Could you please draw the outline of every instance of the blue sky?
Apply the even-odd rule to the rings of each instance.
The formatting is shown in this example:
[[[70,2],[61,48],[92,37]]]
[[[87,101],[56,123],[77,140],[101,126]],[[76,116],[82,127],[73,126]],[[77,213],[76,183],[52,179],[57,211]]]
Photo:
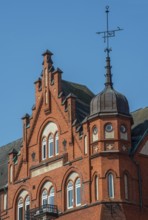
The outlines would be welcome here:
[[[148,51],[148,15],[147,11],[148,7],[148,0],[127,0],[123,1],[119,0],[42,0],[28,0],[23,1],[17,0],[6,0],[0,2],[0,76],[1,80],[0,93],[1,106],[0,111],[0,146],[8,143],[18,138],[22,137],[22,124],[21,117],[26,113],[31,114],[31,109],[34,103],[34,82],[40,75],[42,68],[42,52],[49,48],[54,54],[53,59],[55,67],[60,67],[63,71],[63,79],[87,85],[95,94],[99,93],[104,87],[105,61],[105,55],[104,51],[105,45],[102,38],[95,33],[104,30],[106,26],[105,6],[110,5],[109,24],[110,28],[113,29],[119,26],[125,30],[117,34],[115,38],[110,40],[110,44],[112,48],[111,59],[114,87],[118,91],[124,94],[129,101],[131,112],[139,108],[148,106],[147,90],[148,80],[148,67],[147,63]]]

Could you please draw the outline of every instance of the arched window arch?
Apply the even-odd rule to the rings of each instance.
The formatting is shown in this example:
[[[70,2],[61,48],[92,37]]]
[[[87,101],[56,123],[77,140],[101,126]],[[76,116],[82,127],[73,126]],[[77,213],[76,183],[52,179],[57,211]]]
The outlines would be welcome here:
[[[48,148],[49,158],[52,157],[53,157],[54,153],[54,143],[53,134],[50,134],[48,142]]]
[[[73,208],[74,202],[74,197],[73,199],[74,194],[73,190],[74,192],[73,182],[71,181],[69,181],[67,187],[67,207],[69,208]]]
[[[18,202],[18,220],[23,220],[23,208],[24,210],[23,200],[21,197]]]
[[[46,205],[48,202],[47,190],[44,190],[42,193],[42,205]]]
[[[48,204],[54,205],[54,198],[55,196],[54,191],[54,187],[51,187],[49,194],[48,200]]]
[[[47,150],[46,143],[46,138],[43,138],[42,143],[42,160],[45,160],[46,158],[46,148]]]
[[[112,198],[113,200],[114,196],[114,178],[112,173],[109,173],[107,178],[108,184],[108,192],[109,198]]]
[[[75,200],[76,206],[82,205],[81,204],[81,183],[80,178],[78,178],[75,183]]]
[[[55,136],[55,154],[58,155],[59,153],[59,138],[58,131]]]
[[[99,176],[95,176],[95,200],[98,200],[99,198],[99,186],[98,183],[99,185],[98,177]]]
[[[125,199],[128,200],[129,198],[129,192],[128,189],[129,191],[128,182],[128,175],[126,174],[124,174],[124,187]]]

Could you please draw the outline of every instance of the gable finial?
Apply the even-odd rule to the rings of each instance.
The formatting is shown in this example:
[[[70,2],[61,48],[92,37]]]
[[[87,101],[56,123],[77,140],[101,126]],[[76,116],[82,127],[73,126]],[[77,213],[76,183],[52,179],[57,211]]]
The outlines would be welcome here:
[[[108,44],[107,45],[105,49],[106,54],[107,52],[107,57],[109,57],[110,50],[111,52],[112,50],[109,46],[109,38],[111,37],[115,37],[115,33],[118,31],[124,30],[119,27],[116,28],[118,29],[109,30],[109,21],[108,17],[109,11],[109,6],[106,6],[106,11],[105,9],[106,15],[106,31],[97,32],[97,34],[103,34],[104,42],[104,43]]]

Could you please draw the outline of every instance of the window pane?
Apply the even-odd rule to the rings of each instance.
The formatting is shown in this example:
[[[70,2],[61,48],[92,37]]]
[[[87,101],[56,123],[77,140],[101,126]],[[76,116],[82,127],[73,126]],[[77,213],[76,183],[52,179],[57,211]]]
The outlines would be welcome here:
[[[53,139],[53,135],[50,135],[49,140],[49,157],[52,157],[54,154],[54,146]]]
[[[124,177],[124,181],[125,193],[125,199],[128,199],[129,195],[128,194],[128,177],[125,173]]]
[[[58,133],[56,133],[55,140],[55,150],[56,156],[59,152],[59,140]]]
[[[52,187],[50,191],[49,198],[48,199],[48,203],[52,205],[54,205],[54,187]]]
[[[76,198],[76,206],[81,205],[81,185],[80,178],[78,178],[75,185],[75,195],[76,193],[75,198],[76,196],[75,200]]]
[[[113,176],[114,175],[110,174],[108,176],[108,184],[109,192],[109,196],[110,198],[114,198],[114,185]]]
[[[98,176],[96,176],[95,179],[95,199],[98,200],[99,198],[99,194],[98,181]]]
[[[42,160],[46,159],[46,139],[43,139],[42,144]]]
[[[68,183],[67,190],[67,204],[68,208],[72,208],[73,206],[73,183],[71,181]]]
[[[19,207],[18,212],[19,212],[18,215],[19,219],[17,220],[23,220],[23,207]]]

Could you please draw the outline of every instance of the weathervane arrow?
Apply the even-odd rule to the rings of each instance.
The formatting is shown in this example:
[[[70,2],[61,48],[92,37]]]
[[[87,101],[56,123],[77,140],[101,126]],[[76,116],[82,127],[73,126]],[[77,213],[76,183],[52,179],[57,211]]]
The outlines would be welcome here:
[[[124,30],[119,27],[116,28],[118,29],[110,30],[109,29],[108,15],[109,13],[109,6],[106,6],[106,10],[105,13],[106,11],[107,23],[107,30],[106,31],[98,32],[96,33],[99,34],[103,34],[104,42],[105,43],[107,43],[107,48],[106,46],[105,52],[107,52],[107,55],[108,57],[111,50],[111,48],[109,48],[109,38],[111,37],[115,37],[115,33],[118,31]]]

